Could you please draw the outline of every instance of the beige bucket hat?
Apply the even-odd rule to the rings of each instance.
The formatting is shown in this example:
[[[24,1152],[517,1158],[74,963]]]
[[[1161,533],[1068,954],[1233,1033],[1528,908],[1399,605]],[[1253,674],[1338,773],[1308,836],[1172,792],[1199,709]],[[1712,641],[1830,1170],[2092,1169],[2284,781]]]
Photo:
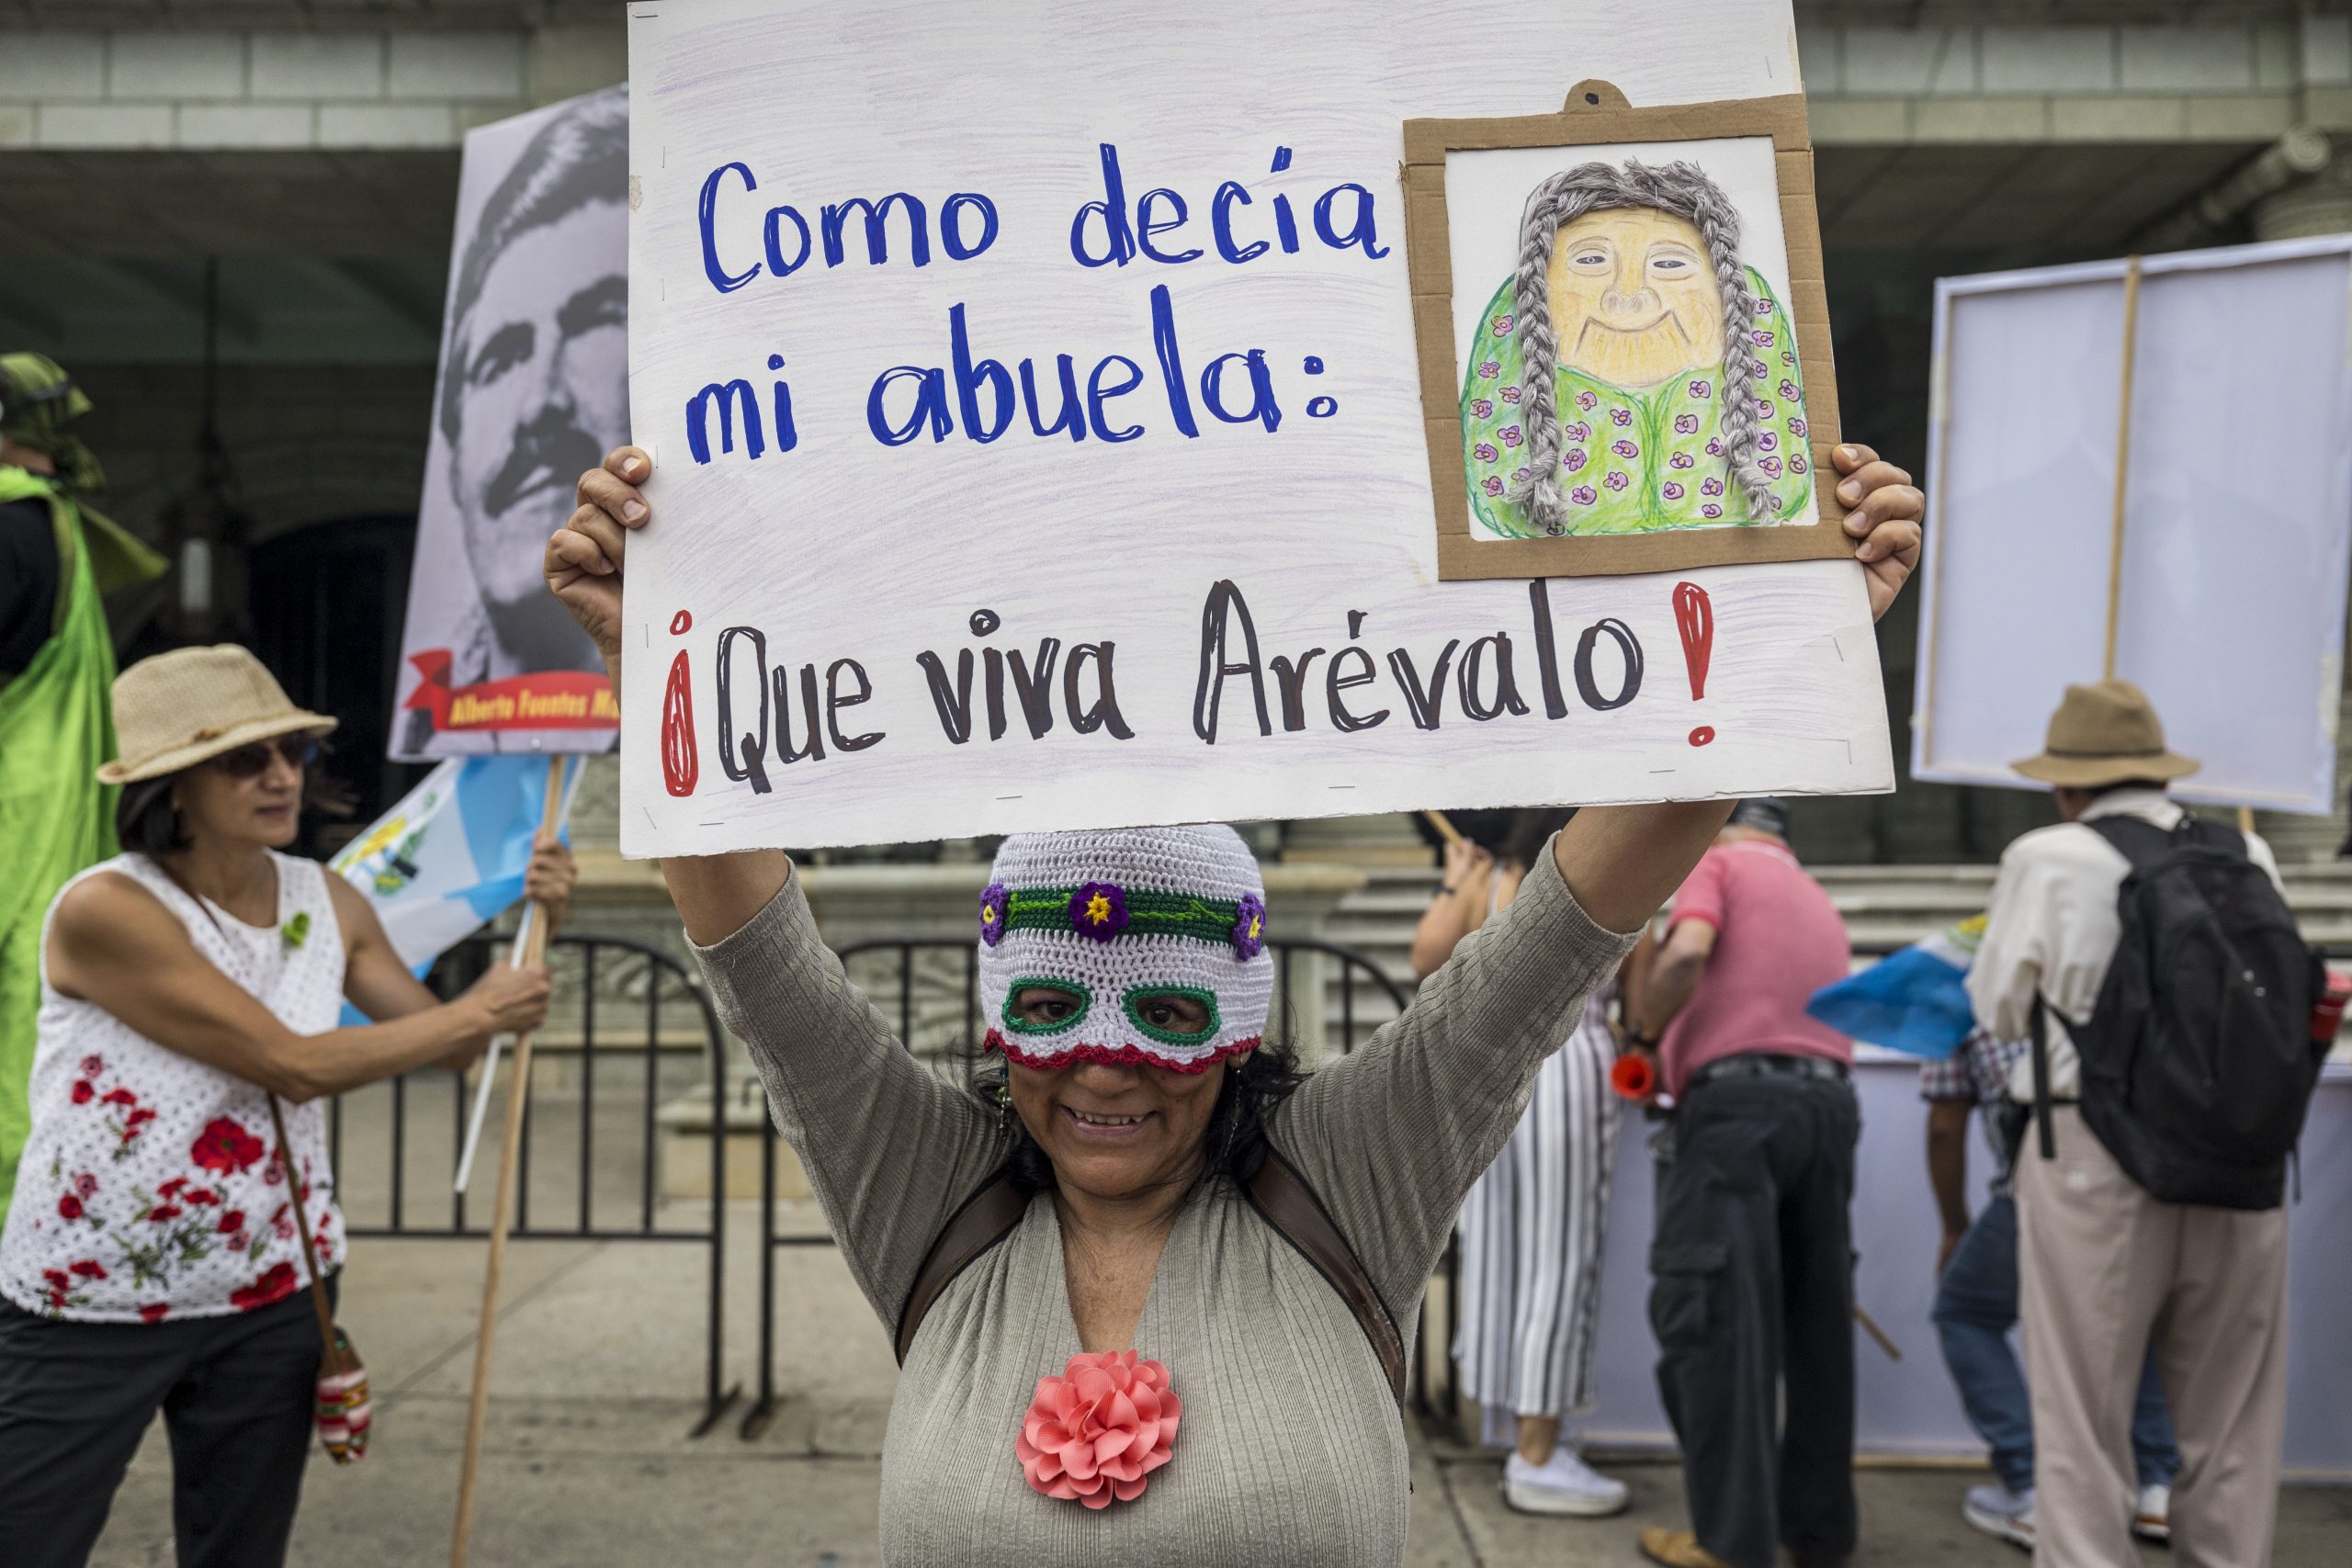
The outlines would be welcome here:
[[[247,744],[294,733],[325,734],[336,728],[336,719],[295,706],[266,667],[244,647],[224,644],[177,649],[141,660],[119,675],[112,687],[112,705],[120,757],[99,767],[96,776],[103,784],[117,785],[165,776]]]
[[[2043,752],[2011,764],[2017,772],[2029,778],[2064,787],[2094,788],[2137,780],[2167,780],[2195,773],[2202,764],[2167,750],[2161,722],[2143,693],[2132,682],[2108,679],[2094,684],[2067,686],[2062,703],[2049,722]]]

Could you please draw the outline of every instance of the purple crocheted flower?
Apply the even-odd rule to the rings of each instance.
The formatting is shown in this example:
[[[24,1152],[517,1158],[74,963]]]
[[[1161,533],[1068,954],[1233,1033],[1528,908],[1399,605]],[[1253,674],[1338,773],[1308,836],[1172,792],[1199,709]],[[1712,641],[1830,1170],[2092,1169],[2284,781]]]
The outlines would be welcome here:
[[[1620,457],[1630,459],[1639,456],[1639,446],[1630,440],[1621,440],[1612,443],[1610,450]]]
[[[1255,957],[1263,950],[1266,910],[1263,901],[1254,894],[1245,894],[1238,902],[1237,919],[1232,931],[1232,941],[1238,955],[1245,961]]]
[[[1620,492],[1627,488],[1629,481],[1626,475],[1621,471],[1611,471],[1603,480],[1604,486],[1613,492]]]
[[[1122,889],[1115,884],[1091,882],[1081,885],[1071,896],[1068,908],[1077,934],[1099,942],[1108,943],[1127,928],[1130,922]]]
[[[1689,469],[1694,467],[1694,459],[1687,453],[1677,452],[1668,456],[1668,467],[1676,469]]]
[[[981,942],[991,949],[1001,941],[1005,933],[1009,907],[1009,892],[1002,883],[991,883],[981,896],[978,914]]]
[[[1473,447],[1473,456],[1481,463],[1491,463],[1498,459],[1498,452],[1490,443],[1481,441]]]
[[[1676,416],[1674,423],[1674,430],[1679,434],[1689,434],[1697,433],[1700,427],[1700,422],[1697,415],[1686,412]]]
[[[1669,501],[1678,501],[1683,498],[1686,492],[1684,487],[1679,482],[1670,480],[1662,485],[1660,492],[1663,499]]]
[[[1589,485],[1576,487],[1570,493],[1571,501],[1579,505],[1593,505],[1598,499],[1596,491]]]
[[[1577,393],[1576,401],[1580,410],[1589,412],[1597,404],[1598,399],[1596,394],[1588,389]]]
[[[1571,448],[1563,457],[1563,467],[1570,473],[1580,471],[1588,463],[1588,453],[1582,448]]]
[[[1702,516],[1709,519],[1719,519],[1723,514],[1723,508],[1718,504],[1710,502],[1702,505]]]
[[[1711,397],[1711,382],[1704,380],[1694,380],[1688,383],[1688,392],[1692,398],[1704,399]]]
[[[1472,400],[1471,409],[1474,416],[1482,419],[1491,417],[1494,411],[1494,404],[1491,400],[1482,398]]]

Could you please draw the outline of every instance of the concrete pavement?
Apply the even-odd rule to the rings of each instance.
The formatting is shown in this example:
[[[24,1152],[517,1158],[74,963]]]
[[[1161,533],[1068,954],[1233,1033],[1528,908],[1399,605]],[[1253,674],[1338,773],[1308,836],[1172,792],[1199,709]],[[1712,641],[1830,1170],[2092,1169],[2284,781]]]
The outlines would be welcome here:
[[[742,1401],[705,1438],[687,1436],[701,1414],[703,1278],[698,1252],[672,1245],[518,1243],[510,1254],[475,1542],[476,1563],[554,1568],[643,1568],[644,1563],[751,1562],[846,1568],[879,1563],[874,1538],[878,1455],[895,1370],[883,1335],[831,1247],[791,1248],[778,1254],[779,1404],[770,1427],[752,1442],[738,1438]],[[343,1319],[368,1359],[379,1412],[370,1457],[348,1471],[313,1460],[291,1560],[298,1564],[426,1565],[447,1562],[481,1277],[481,1242],[359,1240],[346,1276]],[[1502,1564],[1632,1564],[1641,1525],[1683,1523],[1678,1470],[1657,1461],[1611,1466],[1634,1488],[1630,1516],[1589,1524],[1513,1516],[1498,1498],[1498,1461],[1427,1440],[1415,1433],[1413,1568],[1496,1568]],[[1966,1472],[1885,1470],[1862,1474],[1863,1562],[2023,1568],[2025,1556],[1970,1531],[1956,1516],[1960,1493],[1983,1476]],[[169,1459],[159,1426],[133,1462],[93,1562],[104,1568],[170,1563]],[[2294,1490],[2284,1495],[2277,1564],[2300,1568],[2343,1562],[2352,1540],[2352,1490]],[[738,1204],[730,1226],[728,1381],[755,1383],[752,1212]]]

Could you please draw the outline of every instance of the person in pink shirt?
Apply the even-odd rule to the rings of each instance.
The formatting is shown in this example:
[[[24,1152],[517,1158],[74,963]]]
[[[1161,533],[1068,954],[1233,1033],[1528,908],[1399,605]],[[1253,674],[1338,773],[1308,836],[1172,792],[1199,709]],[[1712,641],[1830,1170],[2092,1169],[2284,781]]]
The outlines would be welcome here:
[[[1849,1080],[1851,1043],[1806,1014],[1814,991],[1849,974],[1850,945],[1842,917],[1788,847],[1786,805],[1762,797],[1743,802],[1678,892],[1631,1009],[1636,1046],[1657,1052],[1661,1085],[1676,1102],[1671,1127],[1658,1140],[1651,1311],[1661,1395],[1680,1443],[1692,1531],[1645,1530],[1644,1553],[1674,1568],[1768,1568],[1785,1543],[1802,1568],[1841,1562],[1855,1551],[1858,1519],[1851,1476],[1854,1394],[1849,1214],[1860,1112]]]

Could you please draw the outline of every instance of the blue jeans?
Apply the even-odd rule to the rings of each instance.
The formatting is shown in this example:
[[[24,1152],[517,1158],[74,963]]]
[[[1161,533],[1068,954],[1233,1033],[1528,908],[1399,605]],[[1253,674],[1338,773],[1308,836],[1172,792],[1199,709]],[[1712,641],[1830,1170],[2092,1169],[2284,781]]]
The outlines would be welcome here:
[[[1991,1449],[1991,1466],[2005,1485],[2018,1493],[2032,1488],[2034,1455],[2030,1397],[2007,1334],[2018,1319],[2018,1235],[2014,1201],[2005,1193],[1990,1200],[1967,1230],[1941,1276],[1932,1314],[1947,1364],[1972,1425]],[[2138,1478],[2141,1485],[2169,1484],[2182,1464],[2153,1355],[2144,1365],[2131,1431]]]

